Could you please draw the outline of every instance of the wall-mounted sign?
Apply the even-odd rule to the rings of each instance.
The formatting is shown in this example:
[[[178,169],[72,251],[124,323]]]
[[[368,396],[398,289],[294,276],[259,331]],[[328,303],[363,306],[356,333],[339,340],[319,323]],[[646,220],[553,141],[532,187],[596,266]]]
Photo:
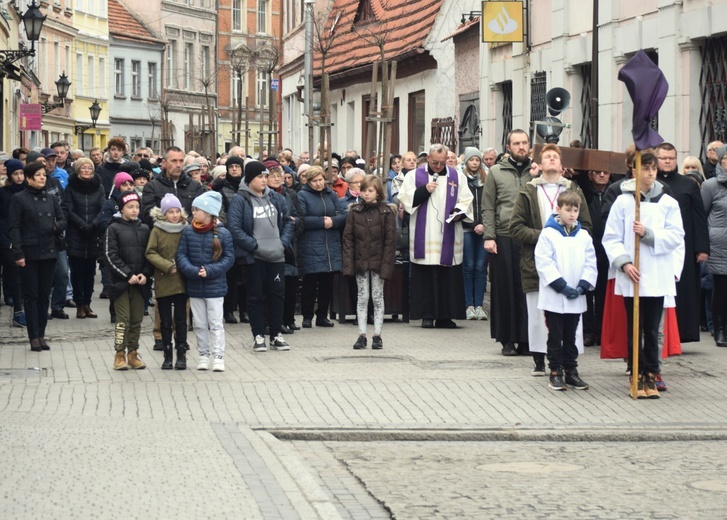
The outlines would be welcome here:
[[[523,3],[520,1],[483,1],[481,27],[482,25],[482,42],[522,42],[524,38],[523,18]]]
[[[40,131],[42,128],[42,111],[41,104],[20,104],[20,131]]]

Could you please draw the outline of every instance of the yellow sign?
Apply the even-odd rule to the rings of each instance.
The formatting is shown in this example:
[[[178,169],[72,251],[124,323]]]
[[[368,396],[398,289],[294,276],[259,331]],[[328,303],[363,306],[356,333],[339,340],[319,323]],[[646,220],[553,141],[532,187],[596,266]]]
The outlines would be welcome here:
[[[481,27],[482,25],[482,42],[522,42],[524,33],[523,28],[523,3],[520,1],[483,1],[482,16]]]

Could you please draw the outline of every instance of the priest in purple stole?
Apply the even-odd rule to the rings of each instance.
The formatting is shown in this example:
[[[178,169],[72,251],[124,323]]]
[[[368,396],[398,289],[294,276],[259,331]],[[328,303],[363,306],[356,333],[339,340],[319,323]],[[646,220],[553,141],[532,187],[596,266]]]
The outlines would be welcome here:
[[[462,218],[471,221],[473,196],[467,185],[467,180],[464,174],[446,165],[448,147],[436,143],[430,149],[426,164],[407,173],[399,192],[399,198],[404,208],[410,215],[410,260],[411,264],[410,319],[422,319],[422,328],[457,328],[453,320],[465,318],[464,284],[461,265],[463,258],[463,239]]]

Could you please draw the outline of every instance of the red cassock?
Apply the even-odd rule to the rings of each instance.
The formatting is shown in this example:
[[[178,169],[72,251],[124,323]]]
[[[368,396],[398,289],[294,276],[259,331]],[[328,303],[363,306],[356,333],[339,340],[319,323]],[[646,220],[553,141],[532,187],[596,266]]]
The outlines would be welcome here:
[[[627,316],[623,297],[614,293],[615,279],[609,279],[607,285],[602,326],[600,358],[605,359],[624,359],[628,357],[628,331]],[[662,353],[663,358],[675,355],[680,355],[682,352],[675,308],[671,307],[666,309],[663,332],[664,336],[664,345]]]

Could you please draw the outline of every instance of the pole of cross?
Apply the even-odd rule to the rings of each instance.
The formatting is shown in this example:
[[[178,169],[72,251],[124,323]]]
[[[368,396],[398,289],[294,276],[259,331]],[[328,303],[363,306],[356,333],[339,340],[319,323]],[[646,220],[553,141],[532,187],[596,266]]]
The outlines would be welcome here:
[[[632,399],[637,399],[637,394],[639,374],[639,347],[641,334],[639,325],[640,321],[639,302],[639,283],[634,281],[632,336],[632,360],[631,395]],[[635,190],[634,194],[635,198],[635,221],[640,221],[640,206],[641,192],[640,188],[641,168],[641,151],[637,149],[635,156]],[[639,271],[640,251],[640,243],[641,239],[638,233],[634,233],[635,237],[634,261],[632,265]]]

